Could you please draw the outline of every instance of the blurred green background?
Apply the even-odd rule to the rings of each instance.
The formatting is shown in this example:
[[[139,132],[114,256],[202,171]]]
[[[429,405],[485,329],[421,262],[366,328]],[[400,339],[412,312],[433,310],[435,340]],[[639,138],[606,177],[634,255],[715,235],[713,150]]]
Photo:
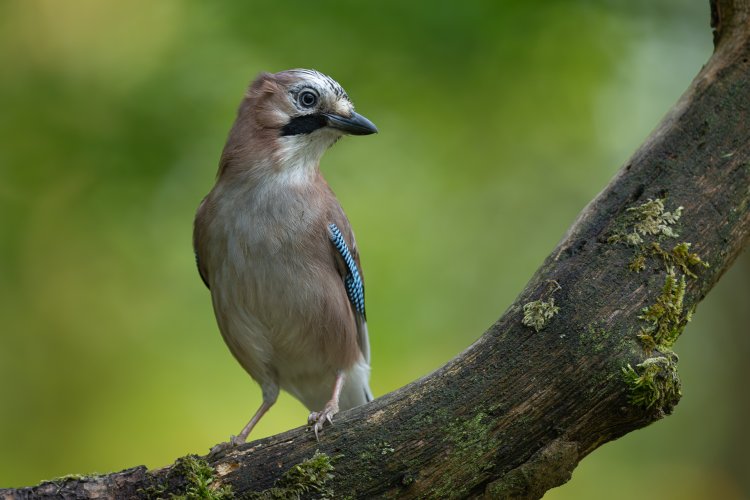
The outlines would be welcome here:
[[[196,273],[191,246],[193,210],[212,185],[221,148],[246,84],[259,72],[311,66],[335,77],[348,91],[360,110],[381,128],[377,136],[343,140],[324,157],[323,169],[356,229],[365,269],[373,360],[373,390],[379,396],[433,370],[468,346],[511,302],[580,211],[643,140],[707,60],[712,50],[707,0],[412,2],[343,2],[57,1],[7,0],[0,3],[0,459],[0,486],[20,486],[68,473],[106,472],[141,464],[156,468],[186,453],[200,453],[239,430],[260,403],[260,391],[229,354],[216,328],[208,294]],[[673,416],[600,449],[582,462],[570,483],[547,494],[550,499],[750,498],[750,402],[747,397],[750,308],[750,259],[745,254],[706,300],[677,346],[685,395]],[[307,410],[284,394],[253,435],[257,438],[303,424]]]

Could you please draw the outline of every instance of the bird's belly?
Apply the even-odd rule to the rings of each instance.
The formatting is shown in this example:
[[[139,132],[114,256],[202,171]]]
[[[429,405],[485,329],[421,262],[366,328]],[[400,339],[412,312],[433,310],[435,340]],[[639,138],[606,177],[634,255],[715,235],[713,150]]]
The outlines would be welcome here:
[[[243,261],[225,265],[224,271],[216,278],[222,281],[221,286],[214,286],[214,305],[222,334],[231,351],[246,370],[258,381],[273,380],[289,391],[301,384],[310,387],[320,385],[330,387],[336,370],[349,368],[360,355],[356,342],[356,325],[340,278],[330,264],[299,256],[282,248],[262,244],[247,247]]]

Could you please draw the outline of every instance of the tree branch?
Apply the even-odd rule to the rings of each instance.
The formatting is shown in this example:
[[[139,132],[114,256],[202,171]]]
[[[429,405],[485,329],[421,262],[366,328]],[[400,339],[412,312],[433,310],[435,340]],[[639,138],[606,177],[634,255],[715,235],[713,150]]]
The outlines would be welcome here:
[[[670,350],[692,312],[748,243],[750,232],[750,62],[750,0],[711,0],[715,53],[670,113],[601,193],[584,210],[511,307],[476,343],[436,372],[367,405],[342,414],[319,442],[302,428],[256,441],[214,457],[181,459],[172,466],[150,472],[144,466],[105,476],[64,478],[29,488],[0,490],[0,498],[62,497],[153,497],[174,494],[275,498],[303,496],[435,498],[472,496],[534,498],[567,481],[578,462],[597,447],[669,414],[680,398],[675,356]]]

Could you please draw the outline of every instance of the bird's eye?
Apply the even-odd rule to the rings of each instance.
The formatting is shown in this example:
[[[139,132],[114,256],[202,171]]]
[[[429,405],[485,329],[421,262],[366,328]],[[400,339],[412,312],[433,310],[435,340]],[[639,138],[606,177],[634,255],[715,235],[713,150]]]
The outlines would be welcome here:
[[[318,98],[316,94],[311,91],[304,91],[299,94],[298,100],[301,105],[309,108],[314,106],[317,102]]]

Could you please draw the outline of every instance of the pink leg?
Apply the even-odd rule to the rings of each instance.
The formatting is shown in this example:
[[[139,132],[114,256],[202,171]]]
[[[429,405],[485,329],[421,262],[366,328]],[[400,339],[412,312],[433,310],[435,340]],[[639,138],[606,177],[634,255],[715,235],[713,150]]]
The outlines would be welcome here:
[[[326,404],[322,411],[318,412],[312,411],[308,418],[308,425],[313,425],[313,429],[317,440],[319,440],[319,433],[323,428],[326,421],[332,424],[332,417],[339,412],[339,402],[340,396],[345,380],[345,373],[339,370],[336,375],[332,397]]]
[[[279,393],[279,387],[274,383],[269,383],[261,386],[263,393],[263,402],[251,419],[243,429],[238,436],[230,436],[229,442],[220,443],[211,448],[210,453],[212,455],[225,451],[233,447],[245,443],[249,434],[263,416],[275,403]]]
[[[245,443],[249,434],[265,413],[270,409],[274,402],[268,402],[264,400],[259,408],[251,419],[242,430],[238,436],[231,436],[230,443],[236,446]]]

